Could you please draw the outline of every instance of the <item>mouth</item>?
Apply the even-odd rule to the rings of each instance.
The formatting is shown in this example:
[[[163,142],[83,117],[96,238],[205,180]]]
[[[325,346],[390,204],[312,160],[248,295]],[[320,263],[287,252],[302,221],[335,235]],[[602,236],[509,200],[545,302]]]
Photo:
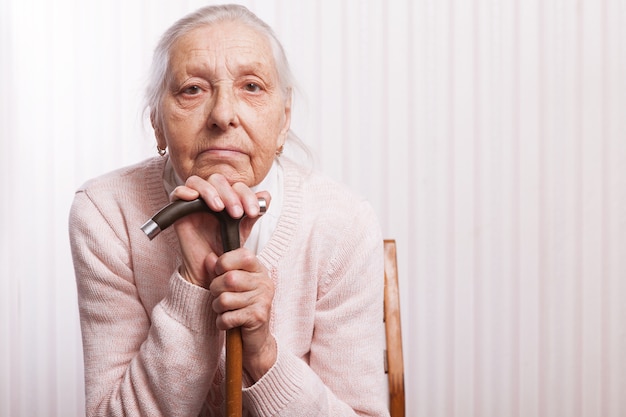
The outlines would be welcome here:
[[[203,150],[200,155],[205,155],[207,156],[221,158],[219,159],[238,157],[244,154],[244,152],[238,149],[232,148],[213,147]]]

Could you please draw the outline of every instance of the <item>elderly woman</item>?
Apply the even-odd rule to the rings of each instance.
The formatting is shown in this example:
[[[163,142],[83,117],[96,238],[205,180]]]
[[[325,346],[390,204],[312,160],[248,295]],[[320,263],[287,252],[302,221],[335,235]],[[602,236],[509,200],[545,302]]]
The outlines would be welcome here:
[[[223,414],[225,369],[224,330],[241,327],[243,344],[243,415],[264,416],[387,416],[386,388],[383,366],[384,332],[382,317],[383,275],[382,239],[372,207],[336,184],[280,155],[290,133],[292,78],[282,47],[269,27],[241,5],[205,7],[175,23],[163,36],[155,52],[147,101],[160,155],[87,182],[77,191],[70,215],[70,235],[77,282],[84,352],[87,414],[91,416],[214,416]],[[182,218],[151,242],[139,227],[170,200],[192,200],[201,197],[213,211],[225,210],[236,219],[245,215],[240,231],[245,246],[223,254],[217,220],[208,213],[196,213]],[[260,217],[259,196],[270,202],[267,213]]]

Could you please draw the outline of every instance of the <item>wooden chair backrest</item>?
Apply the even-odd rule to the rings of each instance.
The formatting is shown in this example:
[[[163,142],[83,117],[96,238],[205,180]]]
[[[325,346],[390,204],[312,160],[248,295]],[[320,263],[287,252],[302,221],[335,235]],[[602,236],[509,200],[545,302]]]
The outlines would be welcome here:
[[[398,279],[396,245],[395,240],[384,240],[384,276],[385,280],[384,293],[384,315],[386,334],[386,372],[388,373],[389,385],[390,413],[391,417],[405,417],[405,409],[404,372],[400,312],[400,301]]]

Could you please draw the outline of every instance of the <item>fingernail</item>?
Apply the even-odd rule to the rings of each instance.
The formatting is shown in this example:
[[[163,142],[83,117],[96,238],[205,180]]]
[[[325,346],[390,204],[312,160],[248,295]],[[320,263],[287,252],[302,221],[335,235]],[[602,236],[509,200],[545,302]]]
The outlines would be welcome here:
[[[220,197],[215,197],[214,199],[214,203],[219,210],[224,209],[224,204]]]

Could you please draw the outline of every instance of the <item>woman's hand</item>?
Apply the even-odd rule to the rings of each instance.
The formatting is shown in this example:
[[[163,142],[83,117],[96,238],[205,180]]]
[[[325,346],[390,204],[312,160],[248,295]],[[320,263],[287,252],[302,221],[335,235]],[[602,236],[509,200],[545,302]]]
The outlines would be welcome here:
[[[182,255],[181,275],[190,282],[210,290],[214,297],[213,308],[218,315],[216,325],[221,331],[241,326],[243,345],[243,367],[250,377],[256,381],[275,364],[277,353],[275,341],[270,331],[269,324],[274,293],[274,284],[267,270],[254,254],[246,248],[239,248],[224,254],[221,241],[219,223],[216,217],[208,213],[194,213],[178,220],[174,226],[180,242]],[[269,204],[270,197],[268,192],[255,193],[243,183],[236,183],[231,186],[223,175],[213,174],[206,180],[193,176],[189,178],[184,186],[177,187],[172,194],[172,199],[187,200],[202,198],[211,209],[218,212],[225,209],[234,218],[246,217],[240,223],[240,233],[243,243],[247,238],[254,223],[259,219],[260,209],[258,202],[259,197],[265,198]]]
[[[272,367],[276,360],[277,352],[275,341],[271,334],[269,325],[274,291],[274,284],[265,267],[252,252],[245,248],[241,248],[226,253],[219,257],[215,265],[216,278],[213,279],[209,288],[214,297],[213,306],[214,311],[218,313],[217,324],[218,329],[225,330],[241,327],[243,344],[243,367],[251,378],[256,381]]]
[[[242,183],[229,184],[225,177],[219,174],[213,174],[206,181],[196,176],[189,177],[184,186],[177,187],[172,194],[172,200],[183,200],[190,201],[201,197],[212,210],[218,212],[226,210],[230,216],[237,219],[247,215],[240,223],[240,232],[242,243],[246,240],[260,213],[258,198],[263,196],[269,204],[270,197],[267,192],[254,193],[249,187]],[[194,213],[178,220],[174,225],[181,246],[182,258],[181,275],[191,283],[207,288],[214,277],[213,267],[217,259],[223,252],[218,219],[210,213]]]

